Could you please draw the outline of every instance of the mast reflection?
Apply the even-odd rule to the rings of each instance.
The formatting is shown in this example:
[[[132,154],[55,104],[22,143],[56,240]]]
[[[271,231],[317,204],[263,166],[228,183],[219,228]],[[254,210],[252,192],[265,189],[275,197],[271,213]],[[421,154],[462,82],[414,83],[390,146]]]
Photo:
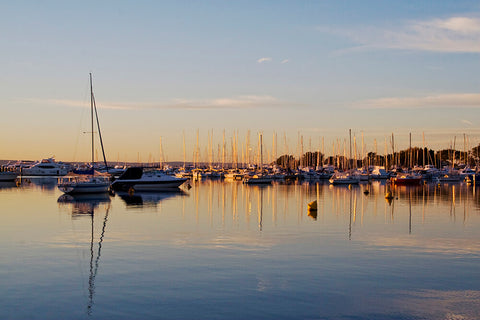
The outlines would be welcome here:
[[[100,261],[102,246],[105,234],[110,208],[110,198],[107,194],[77,195],[72,195],[64,194],[57,199],[58,203],[71,206],[72,212],[72,219],[77,219],[83,217],[90,217],[91,221],[90,246],[89,276],[88,283],[88,290],[87,315],[91,316],[93,311],[95,288],[95,281],[98,271]],[[95,223],[94,219],[95,215],[95,211],[101,204],[105,204],[106,207],[97,248],[95,251]]]

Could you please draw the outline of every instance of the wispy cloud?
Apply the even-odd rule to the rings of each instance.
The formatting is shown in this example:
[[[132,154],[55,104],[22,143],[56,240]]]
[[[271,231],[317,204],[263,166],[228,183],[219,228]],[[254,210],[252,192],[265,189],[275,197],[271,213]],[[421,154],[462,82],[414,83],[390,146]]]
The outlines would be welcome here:
[[[354,104],[354,107],[369,109],[402,109],[425,108],[450,108],[454,107],[469,108],[480,108],[480,94],[474,93],[465,93],[461,94],[447,94],[433,95],[421,97],[393,97],[373,99],[362,101]]]
[[[447,52],[459,52],[480,53],[480,18],[475,17],[455,16],[444,19],[435,19],[423,21],[411,21],[401,26],[392,28],[378,27],[358,28],[349,31],[341,30],[333,30],[319,27],[319,30],[349,37],[360,46],[349,50],[388,49],[417,50],[424,51]]]
[[[471,126],[474,124],[470,121],[465,119],[462,119],[461,122],[469,126]]]
[[[173,108],[196,109],[241,109],[248,108],[269,107],[285,105],[285,103],[280,101],[276,98],[266,95],[259,96],[257,95],[248,95],[244,96],[240,96],[231,98],[221,98],[201,100],[189,99],[174,99],[171,104],[167,105],[168,107]]]
[[[291,103],[284,102],[274,97],[267,95],[246,95],[227,98],[199,99],[190,99],[178,98],[163,102],[155,103],[99,103],[98,107],[102,109],[125,110],[167,109],[188,109],[192,110],[201,109],[240,109],[257,108],[291,106]],[[89,107],[88,103],[84,101],[61,99],[21,99],[16,103],[30,104],[71,107]]]
[[[45,99],[29,98],[24,99],[19,99],[16,101],[17,103],[37,105],[39,104],[49,106],[55,106],[76,107],[82,108],[86,107],[90,107],[90,102],[78,100],[58,99]],[[139,109],[132,104],[112,103],[105,103],[97,104],[98,107],[104,109],[127,110]]]
[[[272,58],[270,57],[263,57],[259,59],[258,58],[257,63],[261,63],[270,62],[272,61]]]
[[[285,64],[289,62],[291,60],[287,59],[285,59],[281,61],[281,64]]]

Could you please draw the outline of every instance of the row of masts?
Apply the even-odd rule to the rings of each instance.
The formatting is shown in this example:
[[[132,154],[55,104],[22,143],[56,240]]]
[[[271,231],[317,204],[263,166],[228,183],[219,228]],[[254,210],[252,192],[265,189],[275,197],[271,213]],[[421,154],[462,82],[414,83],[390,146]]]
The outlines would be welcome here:
[[[425,141],[425,134],[422,132],[422,148],[412,146],[412,133],[409,134],[409,148],[400,152],[395,140],[393,132],[390,138],[385,137],[384,144],[384,156],[379,154],[377,139],[374,139],[374,151],[369,151],[365,143],[363,131],[361,135],[361,143],[357,143],[357,137],[353,136],[350,129],[349,133],[348,148],[347,150],[347,139],[332,141],[331,155],[327,157],[325,151],[325,138],[321,137],[316,149],[312,146],[312,137],[308,139],[308,149],[305,153],[305,145],[304,136],[298,132],[296,154],[291,156],[286,133],[283,133],[283,148],[278,159],[278,134],[273,132],[271,149],[265,148],[263,141],[264,134],[259,131],[257,143],[252,143],[251,134],[249,129],[242,143],[238,130],[234,130],[228,142],[225,130],[223,130],[220,142],[214,143],[214,129],[207,131],[207,143],[203,151],[200,142],[200,130],[196,129],[196,135],[195,144],[190,153],[187,148],[185,130],[182,134],[183,168],[190,164],[195,167],[206,166],[220,168],[234,168],[260,166],[280,161],[279,165],[284,167],[288,166],[288,157],[293,156],[299,167],[320,167],[324,165],[329,165],[345,169],[375,165],[387,168],[406,166],[412,168],[415,164],[441,166],[441,159],[445,158],[445,154],[436,152],[432,155],[427,148]],[[456,142],[456,136],[447,148],[449,163],[453,166],[462,163],[467,163],[468,158],[480,158],[468,152],[469,137],[464,134],[464,147],[463,152],[455,150]],[[160,136],[159,157],[160,166],[169,161],[163,150],[162,138]],[[155,162],[150,154],[149,162]],[[140,155],[137,161],[140,162]]]

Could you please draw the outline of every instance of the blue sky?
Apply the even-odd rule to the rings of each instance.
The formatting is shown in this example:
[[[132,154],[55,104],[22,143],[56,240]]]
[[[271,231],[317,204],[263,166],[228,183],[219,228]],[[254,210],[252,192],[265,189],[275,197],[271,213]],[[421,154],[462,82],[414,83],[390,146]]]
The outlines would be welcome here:
[[[304,136],[304,150],[321,149],[320,141],[325,141],[325,153],[331,152],[331,145],[348,138],[348,128],[359,140],[363,133],[367,149],[373,150],[376,138],[379,153],[384,151],[385,138],[395,133],[398,149],[408,147],[408,133],[412,132],[414,144],[423,145],[422,132],[429,147],[446,149],[456,137],[458,148],[463,148],[463,134],[467,135],[470,148],[479,143],[480,71],[480,3],[476,1],[130,1],[14,1],[0,4],[2,39],[0,46],[0,57],[4,63],[0,77],[0,100],[2,111],[0,122],[0,159],[37,159],[54,155],[60,160],[89,160],[88,136],[82,133],[88,130],[88,73],[93,72],[94,86],[107,154],[110,159],[123,161],[159,159],[159,141],[161,136],[165,160],[183,160],[183,132],[185,132],[187,160],[191,161],[198,129],[201,155],[205,160],[209,130],[214,130],[213,149],[217,152],[225,131],[228,152],[235,131],[238,135],[239,151],[249,129],[251,133],[251,148],[256,149],[256,133],[264,132],[266,148],[272,153],[272,135],[278,134],[276,154],[285,152],[284,135],[291,154],[299,150],[298,136]]]

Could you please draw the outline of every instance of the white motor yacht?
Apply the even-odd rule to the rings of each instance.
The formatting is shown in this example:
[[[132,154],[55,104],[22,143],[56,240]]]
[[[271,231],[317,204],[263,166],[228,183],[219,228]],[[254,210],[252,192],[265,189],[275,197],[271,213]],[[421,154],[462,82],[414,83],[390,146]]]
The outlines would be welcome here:
[[[116,191],[118,190],[122,190],[126,191],[132,189],[136,191],[153,191],[173,189],[177,188],[189,179],[185,178],[179,178],[165,174],[164,172],[154,170],[150,171],[144,171],[144,169],[140,167],[130,167],[116,180],[111,184],[111,188]]]
[[[23,168],[21,174],[27,176],[62,176],[67,174],[69,170],[68,170],[67,166],[61,163],[56,162],[54,158],[48,158],[41,161],[27,168]]]

